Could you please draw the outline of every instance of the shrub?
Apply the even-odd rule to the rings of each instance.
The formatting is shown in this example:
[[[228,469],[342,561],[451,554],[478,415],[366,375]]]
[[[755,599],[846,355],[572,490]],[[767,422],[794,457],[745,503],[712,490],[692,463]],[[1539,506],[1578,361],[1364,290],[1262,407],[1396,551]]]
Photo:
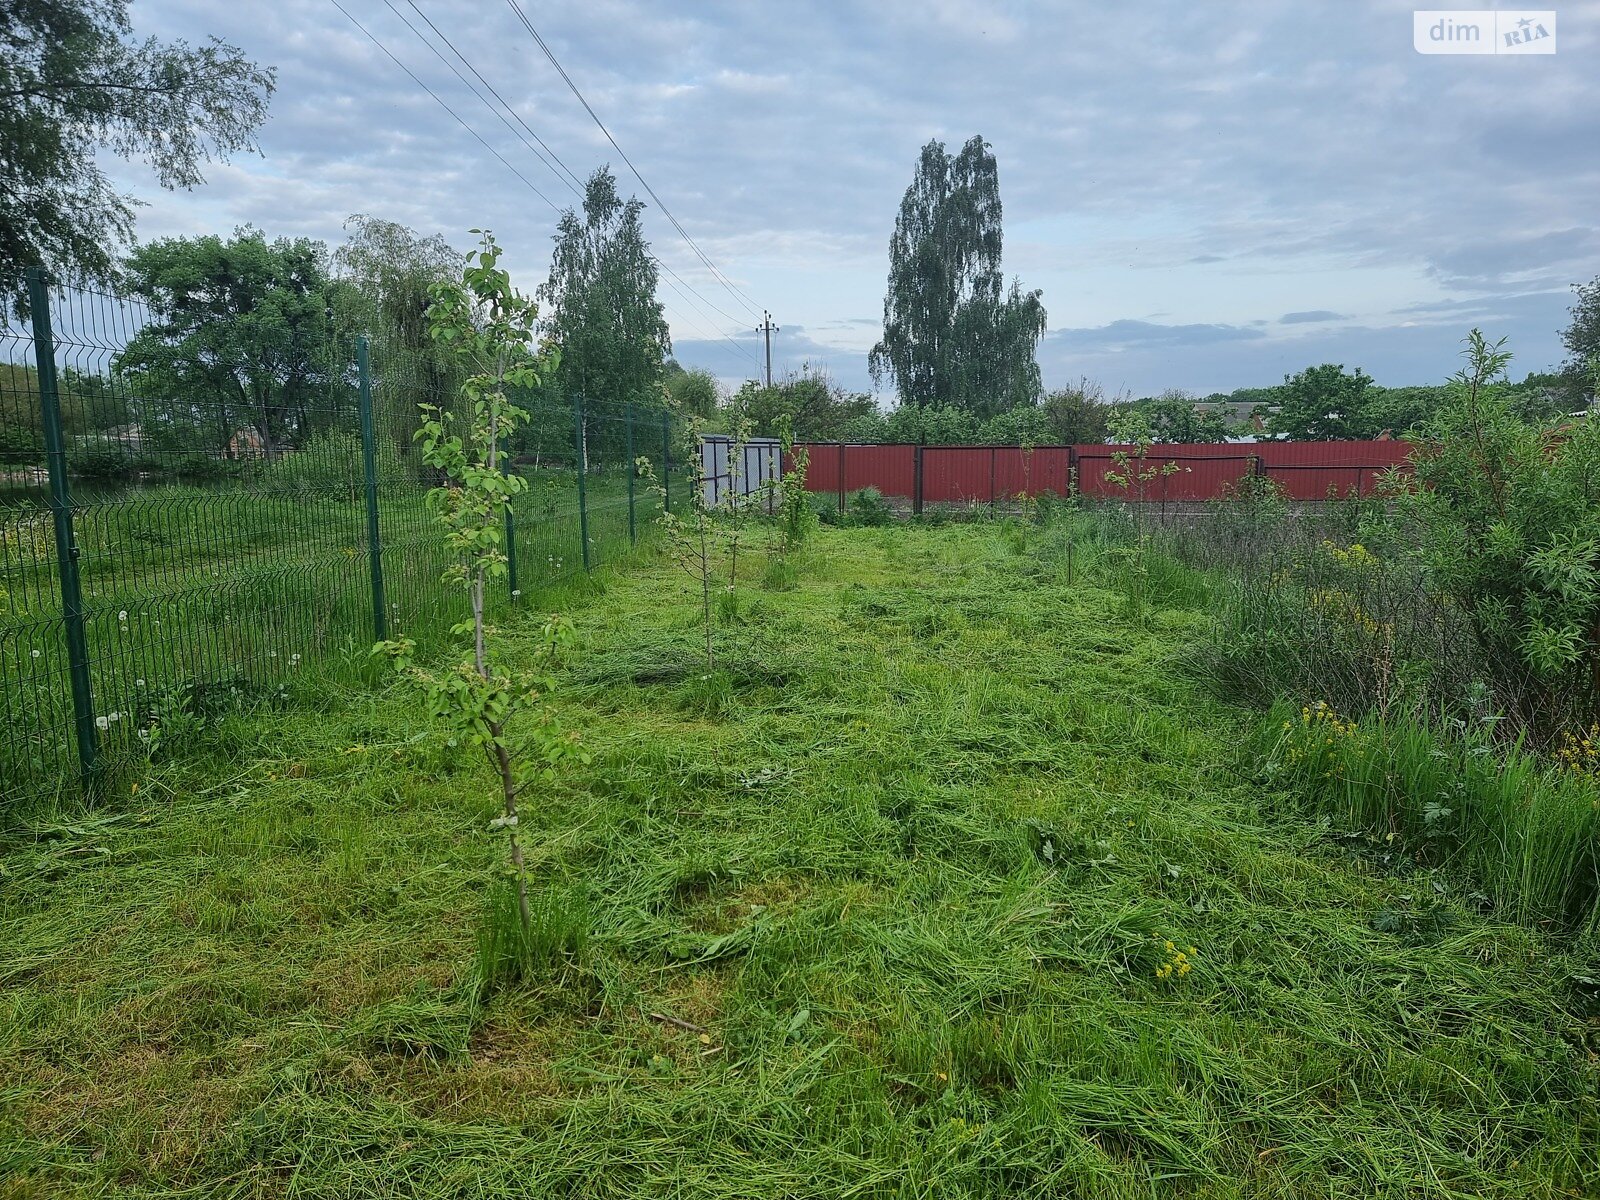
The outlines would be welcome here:
[[[1493,711],[1508,718],[1501,727],[1540,748],[1553,748],[1564,729],[1588,726],[1600,710],[1600,491],[1588,483],[1600,465],[1600,427],[1586,420],[1551,429],[1523,418],[1504,374],[1509,355],[1474,331],[1468,339],[1468,366],[1451,380],[1444,402],[1421,428],[1413,475],[1391,472],[1375,496],[1342,499],[1292,512],[1254,480],[1212,508],[1214,517],[1184,539],[1179,552],[1190,562],[1231,568],[1212,635],[1196,657],[1203,670],[1240,698],[1265,703],[1279,695],[1330,701],[1342,711],[1439,723]]]
[[[853,493],[849,497],[846,505],[850,523],[862,526],[886,526],[892,520],[893,511],[879,490],[874,487],[867,487]]]
[[[299,449],[285,451],[261,465],[259,486],[267,493],[298,496],[320,496],[349,501],[357,500],[364,495],[365,483],[361,438],[354,431],[326,430],[313,433]],[[379,487],[396,485],[406,480],[406,466],[396,446],[387,441],[379,441],[375,455]]]
[[[1600,425],[1586,419],[1552,430],[1523,420],[1514,408],[1503,341],[1490,346],[1476,329],[1469,337],[1468,366],[1450,382],[1446,401],[1423,426],[1423,443],[1415,457],[1415,476],[1403,489],[1404,513],[1415,528],[1428,585],[1459,609],[1489,659],[1528,680],[1500,679],[1502,696],[1525,702],[1516,715],[1547,737],[1555,727],[1594,719],[1600,675],[1600,643],[1593,634],[1600,625],[1600,494],[1592,482],[1600,463]]]
[[[97,479],[125,478],[133,474],[136,468],[136,458],[132,450],[120,441],[102,437],[91,437],[80,440],[68,453],[68,469],[71,474],[84,478]]]
[[[839,511],[836,498],[830,493],[807,492],[807,501],[818,523],[825,525],[837,525],[842,523],[843,519]]]
[[[193,482],[204,482],[236,477],[243,473],[243,464],[237,460],[231,460],[202,452],[195,451],[161,458],[158,465],[163,474],[171,478]]]

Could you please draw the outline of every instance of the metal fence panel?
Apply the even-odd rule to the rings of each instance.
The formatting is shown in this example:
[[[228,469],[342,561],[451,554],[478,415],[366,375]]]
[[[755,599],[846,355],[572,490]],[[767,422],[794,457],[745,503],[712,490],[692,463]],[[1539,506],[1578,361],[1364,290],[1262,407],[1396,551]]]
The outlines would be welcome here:
[[[417,637],[425,649],[466,612],[464,591],[443,581],[448,555],[427,497],[436,480],[414,441],[420,402],[453,404],[457,383],[333,324],[315,321],[254,358],[200,352],[144,301],[94,290],[46,288],[40,277],[28,316],[0,316],[0,746],[0,799],[47,797],[115,779],[120,766],[157,751],[160,732],[178,712],[200,719],[240,702],[291,697],[298,681],[319,674],[360,676],[373,641],[387,631]],[[638,456],[687,504],[693,467],[673,444],[681,424],[659,403],[567,398],[544,391],[521,398],[534,420],[506,445],[507,465],[531,481],[508,518],[508,553],[515,557],[515,579],[490,598],[494,608],[510,607],[520,593],[620,558],[661,512],[661,496],[635,473]]]

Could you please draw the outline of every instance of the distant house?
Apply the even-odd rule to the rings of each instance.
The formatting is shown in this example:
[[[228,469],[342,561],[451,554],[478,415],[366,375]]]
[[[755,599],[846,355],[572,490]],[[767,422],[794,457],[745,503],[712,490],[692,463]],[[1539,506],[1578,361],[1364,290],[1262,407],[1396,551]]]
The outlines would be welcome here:
[[[267,442],[258,430],[252,427],[247,427],[236,432],[230,439],[228,445],[228,456],[232,459],[241,460],[266,457],[268,452]]]
[[[85,439],[96,443],[117,445],[132,453],[143,452],[147,439],[143,427],[136,423],[130,423],[101,430]]]

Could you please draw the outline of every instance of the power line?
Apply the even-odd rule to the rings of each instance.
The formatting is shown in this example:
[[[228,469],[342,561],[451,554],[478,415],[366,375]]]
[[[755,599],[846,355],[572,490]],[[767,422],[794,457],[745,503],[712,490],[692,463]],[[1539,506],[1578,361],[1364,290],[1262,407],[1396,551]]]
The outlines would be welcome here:
[[[695,289],[660,258],[651,253],[650,258],[653,263],[667,273],[685,288],[693,292],[700,301],[708,308],[736,326],[742,325],[742,320],[729,314]]]
[[[581,197],[584,184],[559,156],[523,119],[498,91],[413,0],[407,0],[408,4],[450,50],[489,91],[506,111],[526,133],[534,139],[549,158],[554,161],[571,181],[572,190]]]
[[[564,211],[552,201],[491,145],[447,103],[402,62],[374,35],[336,0],[328,1],[349,20],[386,56],[454,118],[457,122],[536,195],[559,215]]]
[[[517,130],[500,110],[496,108],[460,70],[431,42],[424,35],[390,0],[384,0],[385,5],[425,47],[449,69],[456,77],[522,144],[546,168],[552,172],[561,183],[572,189],[554,165]]]
[[[753,315],[761,315],[749,299],[727,279],[694,241],[687,231],[644,178],[641,173],[615,139],[523,11],[517,0],[507,0],[508,4],[544,54],[560,75],[588,114],[679,234],[711,273],[735,299]]]
[[[746,358],[759,372],[760,364],[752,351],[739,343],[725,333],[715,333],[714,336],[726,342]],[[660,282],[680,296],[686,303],[690,303],[689,297],[669,280],[660,280]],[[652,260],[686,288],[690,288],[683,280],[652,255]],[[705,329],[691,325],[696,332],[705,333]],[[692,293],[704,303],[704,297],[697,292]],[[714,326],[716,322],[707,316]]]
[[[521,182],[560,216],[567,211],[554,203],[509,161],[502,155],[468,122],[454,109],[397,57],[391,52],[383,42],[336,0],[328,0],[331,4],[343,14],[359,30],[388,58],[397,66],[418,86],[425,92],[476,140],[480,144],[486,149]],[[687,325],[696,333],[714,338],[720,338],[728,343],[758,366],[754,357],[750,351],[725,334],[713,332],[691,321],[684,320],[683,324]],[[717,311],[722,312],[686,281],[680,277],[652,254],[651,259],[676,280],[685,289],[705,304]],[[396,15],[406,24],[408,29],[427,45],[437,56],[442,57],[436,49],[407,21],[403,15],[396,11]],[[495,111],[476,90],[472,89],[476,97],[493,111]],[[688,304],[688,296],[674,286],[673,291],[678,293]],[[562,168],[567,171],[568,176],[573,173],[561,162]],[[731,321],[736,320],[725,313],[721,314]],[[523,145],[531,151],[532,147],[523,140]],[[393,5],[384,0],[387,5],[393,10]],[[468,64],[475,74],[479,73]],[[419,11],[425,21],[427,17]],[[460,74],[456,71],[457,77],[461,78]],[[462,82],[468,83],[463,77]],[[466,84],[471,89],[471,83]],[[486,81],[485,86],[490,86]],[[446,60],[446,66],[450,65]],[[429,22],[431,28],[433,23]],[[461,57],[458,50],[457,55]]]
[[[582,197],[583,183],[561,158],[526,123],[515,110],[477,68],[435,24],[414,0],[406,0],[407,4],[498,101],[501,106],[539,145],[572,181],[562,180],[576,196]],[[454,74],[522,143],[532,153],[555,174],[555,167],[507,122],[506,117],[500,113],[454,65],[449,62],[395,6],[392,0],[384,0],[386,5]],[[742,323],[739,319],[728,314],[659,259],[652,255],[653,261],[672,276],[684,290],[690,293],[705,306],[735,325]],[[724,335],[717,335],[738,346]]]

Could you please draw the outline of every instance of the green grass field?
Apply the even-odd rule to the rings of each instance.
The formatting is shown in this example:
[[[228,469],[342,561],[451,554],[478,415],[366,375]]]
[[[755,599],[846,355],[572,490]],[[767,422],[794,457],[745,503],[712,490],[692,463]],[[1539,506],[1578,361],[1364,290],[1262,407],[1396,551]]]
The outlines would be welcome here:
[[[1254,1197],[1582,1197],[1600,1195],[1600,1027],[1568,990],[1576,949],[1479,911],[1465,882],[1408,866],[1260,781],[1245,747],[1260,715],[1218,704],[1178,666],[1203,614],[1158,606],[1133,623],[1120,596],[1065,580],[1058,564],[990,525],[818,530],[793,591],[746,591],[741,622],[720,628],[721,669],[705,671],[692,581],[662,560],[568,589],[584,648],[562,676],[561,707],[594,759],[523,808],[549,968],[532,985],[480,988],[479,933],[490,897],[504,886],[488,769],[442,755],[411,692],[328,689],[291,707],[222,717],[116,801],[8,830],[0,872],[0,1197]],[[532,648],[532,617],[514,617],[497,634],[508,658]]]

